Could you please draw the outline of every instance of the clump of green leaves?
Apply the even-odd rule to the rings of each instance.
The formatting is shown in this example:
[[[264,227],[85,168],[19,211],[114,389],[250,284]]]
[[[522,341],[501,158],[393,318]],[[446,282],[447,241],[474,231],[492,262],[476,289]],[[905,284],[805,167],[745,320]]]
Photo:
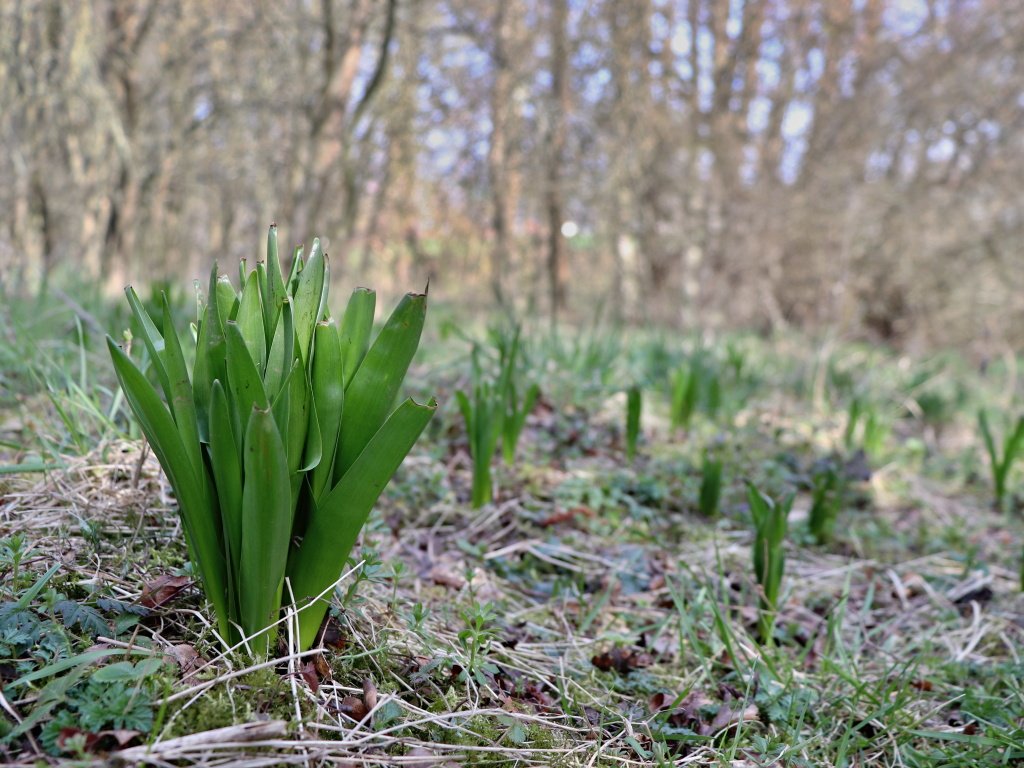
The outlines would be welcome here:
[[[847,422],[844,430],[843,441],[844,446],[849,453],[861,447],[867,456],[875,458],[881,455],[889,434],[889,427],[881,417],[877,408],[860,397],[853,397],[847,411]]]
[[[788,526],[788,518],[795,496],[791,494],[780,501],[775,500],[758,490],[756,486],[748,481],[748,502],[754,525],[755,538],[752,551],[754,572],[760,589],[759,598],[759,634],[763,643],[771,644],[777,606],[785,565],[785,552],[784,547]]]
[[[724,347],[725,355],[725,363],[735,382],[740,382],[744,380],[747,370],[748,356],[744,348],[734,339],[727,340]]]
[[[671,385],[670,416],[672,428],[676,429],[688,426],[696,409],[699,389],[699,381],[689,369],[681,368],[674,374]]]
[[[568,395],[574,400],[590,395],[607,391],[612,384],[624,355],[624,339],[620,328],[602,323],[599,311],[587,327],[574,329],[570,334],[552,327],[551,333],[539,335],[537,339],[537,358],[545,361],[560,374],[549,386],[564,386]]]
[[[151,694],[156,672],[163,666],[163,660],[151,658],[137,665],[125,661],[88,674],[92,665],[109,657],[128,655],[149,655],[149,651],[94,647],[76,654],[78,648],[90,645],[99,634],[111,634],[112,628],[107,616],[115,614],[114,637],[130,628],[135,621],[126,622],[126,610],[144,613],[147,609],[101,596],[87,603],[65,596],[53,582],[63,563],[55,563],[40,576],[23,567],[21,577],[0,581],[0,659],[6,671],[5,684],[7,695],[21,700],[21,718],[15,723],[0,720],[0,750],[42,727],[41,740],[48,752],[78,754],[89,744],[102,743],[103,733],[112,730],[147,732],[153,716]],[[0,572],[29,552],[21,536],[17,535],[0,540]]]
[[[154,725],[154,700],[156,676],[165,663],[161,658],[151,658],[138,662],[122,661],[99,668],[85,680],[69,690],[55,714],[41,729],[41,740],[47,751],[54,754],[82,752],[92,740],[109,731],[134,731],[141,735],[148,734]]]
[[[723,462],[721,458],[714,456],[709,452],[704,455],[701,474],[701,483],[699,497],[699,508],[702,515],[707,518],[717,517],[719,511],[721,495]]]
[[[491,329],[492,342],[497,351],[497,373],[488,375],[481,361],[482,349],[474,344],[472,355],[471,392],[459,391],[456,396],[466,426],[473,469],[471,505],[478,509],[493,499],[492,460],[500,444],[506,466],[514,463],[517,446],[528,416],[539,398],[540,390],[536,383],[529,384],[522,399],[518,396],[522,387],[520,327]]]
[[[919,366],[905,386],[909,396],[905,403],[908,414],[920,420],[938,436],[952,419],[968,405],[968,389],[951,368],[950,361],[938,359]]]
[[[496,331],[494,335],[499,356],[499,370],[497,386],[504,404],[502,419],[501,439],[503,458],[506,465],[513,465],[519,440],[525,425],[526,418],[533,409],[540,395],[540,387],[534,381],[528,385],[524,396],[520,401],[519,392],[522,386],[520,365],[521,351],[521,330],[518,324],[515,328]]]
[[[721,379],[716,369],[710,365],[703,353],[696,353],[688,363],[677,370],[671,382],[670,411],[671,426],[675,429],[688,427],[694,414],[699,410],[711,418],[715,417],[721,408],[722,398]]]
[[[473,678],[481,685],[487,685],[487,675],[496,673],[499,668],[486,658],[496,634],[494,607],[490,604],[476,603],[460,612],[461,617],[465,623],[465,628],[457,634],[458,642],[465,654],[465,662],[463,670],[458,677],[462,680]]]
[[[122,390],[175,491],[191,559],[215,611],[220,635],[231,644],[244,634],[256,655],[265,656],[273,647],[281,605],[297,604],[300,647],[311,647],[327,608],[330,593],[379,494],[422,432],[436,407],[407,400],[393,409],[396,396],[419,342],[426,312],[426,294],[405,295],[371,345],[375,293],[357,288],[338,324],[328,310],[329,265],[317,239],[306,258],[299,247],[286,279],[279,259],[276,227],[270,227],[266,259],[249,272],[240,264],[241,291],[213,269],[194,333],[194,362],[190,376],[167,299],[162,300],[162,321],[159,327],[130,287],[126,291],[163,398],[144,373],[111,338],[107,342]]]
[[[636,456],[641,424],[642,406],[642,391],[639,386],[633,385],[626,392],[626,399],[627,403],[625,432],[626,438],[626,457],[629,462],[633,462]]]
[[[493,499],[493,486],[491,464],[502,436],[505,402],[501,392],[482,372],[479,360],[478,349],[474,348],[472,359],[472,381],[470,394],[460,390],[455,393],[466,427],[472,464],[471,506],[478,509]]]
[[[825,461],[816,466],[812,472],[811,481],[812,502],[808,518],[808,529],[818,544],[826,544],[832,540],[836,520],[843,501],[845,486],[843,472],[831,461]]]
[[[1004,438],[1001,453],[997,447],[996,441],[991,430],[986,413],[983,409],[978,412],[978,424],[990,462],[994,488],[995,504],[998,510],[1005,510],[1007,506],[1007,483],[1009,475],[1015,460],[1024,448],[1024,417],[1020,417],[1013,429],[1007,430]]]

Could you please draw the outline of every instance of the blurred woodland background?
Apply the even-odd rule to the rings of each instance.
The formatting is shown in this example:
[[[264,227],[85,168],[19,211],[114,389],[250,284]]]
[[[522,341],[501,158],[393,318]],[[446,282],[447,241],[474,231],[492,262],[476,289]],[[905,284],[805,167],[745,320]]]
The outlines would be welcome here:
[[[681,326],[824,329],[911,346],[959,345],[993,353],[1024,338],[1024,1],[1004,0],[283,0],[4,0],[0,16],[0,290],[36,291],[55,281],[93,282],[114,290],[131,281],[201,276],[211,263],[261,255],[267,223],[279,221],[287,242],[323,236],[336,276],[394,288],[420,288],[429,274],[441,297],[478,309],[495,303],[586,320],[601,307],[607,318]]]

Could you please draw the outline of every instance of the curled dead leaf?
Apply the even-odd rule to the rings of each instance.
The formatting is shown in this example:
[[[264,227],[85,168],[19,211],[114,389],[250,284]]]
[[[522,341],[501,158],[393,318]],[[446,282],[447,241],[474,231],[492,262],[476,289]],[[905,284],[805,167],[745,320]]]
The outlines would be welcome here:
[[[745,707],[737,708],[732,708],[726,705],[722,705],[711,722],[701,729],[701,733],[708,735],[714,735],[728,728],[747,722],[757,721],[760,717],[759,708],[752,704]]]
[[[356,721],[361,721],[366,715],[368,711],[365,703],[360,697],[352,696],[346,696],[341,700],[339,708],[340,713]]]
[[[597,668],[603,671],[609,671],[613,670],[624,675],[634,670],[649,667],[654,661],[649,654],[619,647],[615,647],[610,651],[603,652],[592,657],[592,664]]]
[[[299,672],[300,677],[304,680],[314,694],[318,692],[320,680],[314,662],[311,660],[306,662],[300,667]]]
[[[188,644],[183,643],[174,645],[167,654],[168,660],[178,665],[183,677],[187,677],[198,671],[206,662],[195,649],[194,647]]]
[[[192,583],[189,577],[164,575],[144,584],[139,602],[143,606],[149,608],[157,608],[169,602]]]
[[[369,678],[364,678],[362,685],[363,689],[363,700],[367,709],[372,712],[376,707],[378,702],[378,693],[373,681]]]
[[[542,527],[550,527],[575,520],[578,517],[594,517],[593,510],[585,506],[577,506],[566,509],[559,509],[539,521],[538,525]]]
[[[332,676],[331,668],[323,654],[316,654],[312,659],[316,669],[317,673],[322,680],[325,679],[330,680]]]
[[[323,646],[339,650],[343,650],[347,645],[347,637],[343,631],[337,619],[330,615],[323,628],[321,641]]]
[[[460,590],[466,585],[465,579],[455,571],[440,565],[432,567],[428,573],[428,577],[434,584]]]
[[[652,712],[658,712],[670,707],[676,698],[670,694],[663,692],[658,692],[649,697],[648,703],[649,707]]]
[[[64,749],[69,739],[79,736],[84,736],[84,751],[92,753],[103,752],[125,748],[142,734],[137,730],[119,729],[105,730],[97,732],[92,732],[73,727],[67,727],[60,729],[56,742],[60,748]]]

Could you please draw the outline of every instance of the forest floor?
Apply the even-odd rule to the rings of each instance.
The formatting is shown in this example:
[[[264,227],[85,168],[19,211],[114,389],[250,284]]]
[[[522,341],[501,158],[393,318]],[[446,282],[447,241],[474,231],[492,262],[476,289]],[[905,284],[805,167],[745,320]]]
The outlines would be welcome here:
[[[60,307],[30,334],[11,309],[0,357],[0,763],[145,765],[530,766],[1024,766],[1024,599],[1020,583],[1024,478],[1011,475],[1008,512],[994,511],[988,461],[976,428],[976,408],[985,405],[998,432],[1021,401],[1014,360],[995,361],[981,375],[952,353],[914,360],[868,346],[794,338],[656,336],[596,328],[558,337],[539,332],[527,347],[527,376],[542,388],[511,467],[495,459],[496,500],[480,509],[470,508],[471,460],[453,392],[468,382],[470,345],[442,316],[409,377],[416,394],[435,393],[442,408],[379,502],[339,588],[320,649],[292,652],[284,631],[279,657],[261,664],[220,644],[192,575],[170,491],[153,456],[135,436],[115,391],[98,335]],[[770,634],[762,637],[747,481],[778,502],[793,493],[781,594]],[[697,346],[721,393],[673,428],[669,395],[673,372],[695,358]],[[625,387],[640,385],[645,406],[638,455],[625,458]],[[822,477],[831,477],[835,530],[818,543],[807,521]],[[716,510],[700,510],[703,465],[707,454],[722,460],[722,495]]]

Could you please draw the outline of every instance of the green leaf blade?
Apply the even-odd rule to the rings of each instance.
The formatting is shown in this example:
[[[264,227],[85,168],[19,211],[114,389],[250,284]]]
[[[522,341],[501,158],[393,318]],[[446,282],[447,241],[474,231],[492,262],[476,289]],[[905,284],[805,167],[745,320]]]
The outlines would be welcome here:
[[[270,410],[252,409],[245,436],[244,459],[244,484],[242,494],[242,523],[239,602],[243,628],[249,636],[274,623],[278,614],[292,525],[291,493],[283,443]],[[252,646],[257,655],[267,656],[277,631],[271,630],[256,637]]]
[[[220,536],[215,524],[216,515],[210,506],[205,478],[197,475],[169,411],[152,386],[129,358],[109,336],[107,342],[118,380],[142,430],[169,479],[177,497],[189,550],[207,594],[214,606],[222,632],[230,634],[228,616],[226,563],[223,554]]]
[[[346,383],[351,382],[368,351],[376,304],[376,295],[374,291],[364,288],[357,288],[352,293],[338,331],[342,352],[344,358],[342,371]]]
[[[310,478],[310,487],[314,499],[319,499],[332,482],[334,456],[341,429],[345,397],[345,384],[342,374],[342,354],[340,340],[333,324],[319,323],[315,331],[314,338],[314,352],[312,364],[312,397],[315,404],[320,437],[322,445],[322,455]]]
[[[301,544],[293,551],[289,564],[289,575],[296,599],[300,607],[329,587],[339,576],[357,538],[377,499],[414,444],[436,410],[436,401],[422,406],[407,399],[390,417],[369,442],[347,472],[313,512]],[[314,640],[330,599],[329,594],[299,613],[300,648],[308,648]]]
[[[426,298],[425,294],[407,294],[398,305],[366,355],[346,390],[346,419],[340,438],[335,463],[334,479],[340,480],[387,418],[409,366],[417,349],[425,320]]]

